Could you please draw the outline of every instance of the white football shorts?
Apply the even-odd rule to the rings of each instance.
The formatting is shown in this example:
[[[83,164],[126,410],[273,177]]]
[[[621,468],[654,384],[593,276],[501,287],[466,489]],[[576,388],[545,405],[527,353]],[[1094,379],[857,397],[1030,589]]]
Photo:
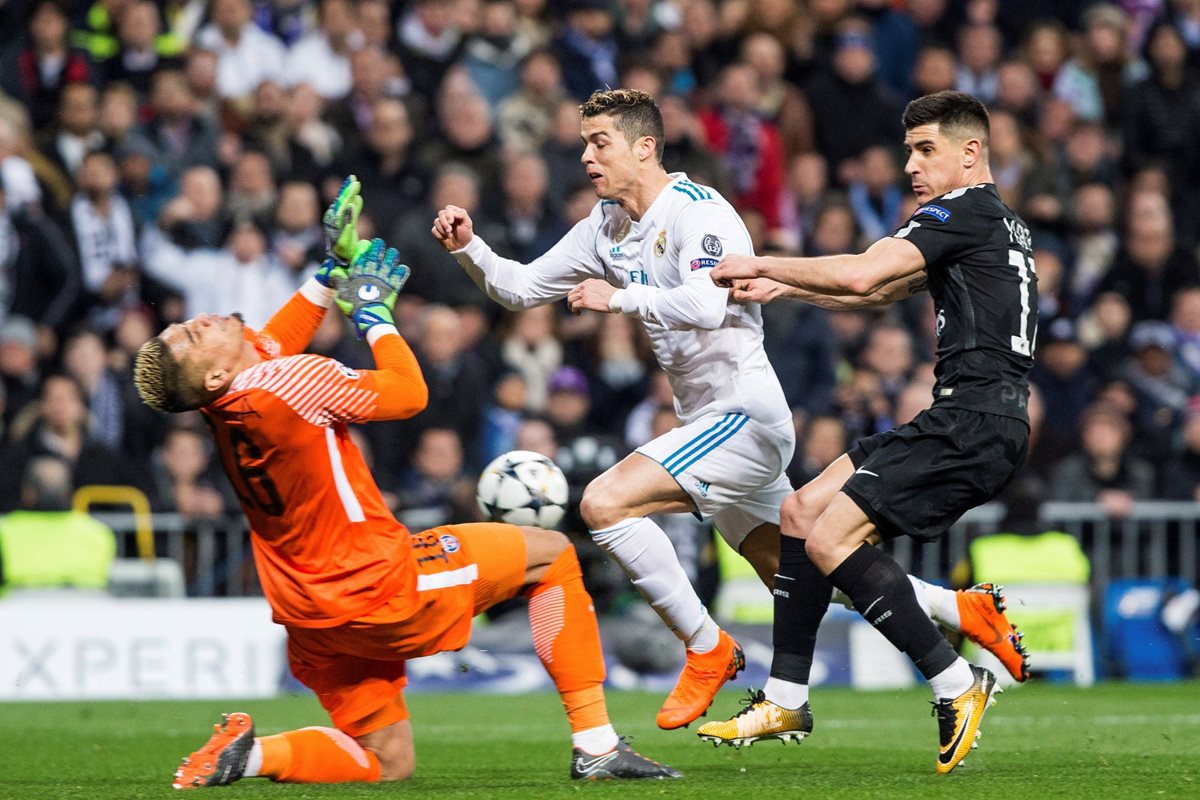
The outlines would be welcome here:
[[[711,521],[731,547],[740,552],[740,544],[753,529],[764,523],[779,524],[781,503],[793,490],[784,471],[791,460],[795,446],[794,429],[790,420],[773,427],[766,426],[740,413],[710,414],[670,431],[640,447],[636,451],[661,464],[693,500],[699,518]]]

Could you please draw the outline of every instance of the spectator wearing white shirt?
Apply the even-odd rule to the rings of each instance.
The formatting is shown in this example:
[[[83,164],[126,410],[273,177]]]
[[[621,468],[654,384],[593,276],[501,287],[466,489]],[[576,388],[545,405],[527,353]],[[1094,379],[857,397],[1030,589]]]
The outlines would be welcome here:
[[[194,316],[209,308],[225,308],[238,310],[248,326],[261,328],[270,317],[296,291],[296,279],[288,268],[268,250],[264,232],[254,220],[246,219],[234,224],[223,249],[198,249],[188,252],[173,243],[156,227],[148,227],[143,236],[142,246],[145,268],[149,275],[177,289],[184,299],[185,318]]]
[[[364,38],[358,27],[356,8],[350,0],[322,0],[319,5],[319,28],[295,44],[288,53],[286,74],[291,84],[306,83],[314,87],[321,96],[330,100],[344,98],[351,90],[350,55],[362,46]]]
[[[247,96],[264,80],[282,80],[285,74],[286,49],[279,40],[255,26],[252,21],[252,10],[249,0],[214,0],[211,15],[212,21],[201,29],[196,38],[197,47],[216,53],[218,57],[217,76],[217,87],[219,95],[224,98],[239,98]]]

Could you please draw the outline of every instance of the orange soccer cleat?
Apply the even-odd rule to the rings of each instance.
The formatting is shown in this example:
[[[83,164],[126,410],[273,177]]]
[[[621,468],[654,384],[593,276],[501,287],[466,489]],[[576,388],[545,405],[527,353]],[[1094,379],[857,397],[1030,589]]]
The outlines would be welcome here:
[[[687,652],[685,666],[676,684],[657,714],[656,721],[660,728],[668,730],[684,727],[705,713],[722,686],[745,667],[745,659],[743,651],[734,639],[721,629],[717,646],[707,653]]]
[[[223,715],[223,723],[214,725],[214,733],[203,747],[185,758],[177,771],[172,785],[176,789],[188,789],[224,785],[242,778],[255,737],[254,725],[250,715],[240,712]]]
[[[991,583],[981,583],[956,593],[961,632],[973,642],[996,656],[1016,681],[1023,682],[1029,678],[1028,653],[1022,641],[1023,636],[1005,616],[1005,600],[1002,587]]]

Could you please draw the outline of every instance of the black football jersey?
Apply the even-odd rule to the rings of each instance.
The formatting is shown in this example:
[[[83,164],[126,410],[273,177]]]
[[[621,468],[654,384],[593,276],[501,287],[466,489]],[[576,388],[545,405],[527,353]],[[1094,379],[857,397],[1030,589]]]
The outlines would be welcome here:
[[[925,257],[929,289],[937,310],[937,355],[934,404],[994,413],[1027,421],[1028,375],[1033,363],[1033,350],[1038,320],[1037,283],[1029,228],[1003,203],[992,183],[952,190],[920,206],[905,225],[892,235],[914,243]]]

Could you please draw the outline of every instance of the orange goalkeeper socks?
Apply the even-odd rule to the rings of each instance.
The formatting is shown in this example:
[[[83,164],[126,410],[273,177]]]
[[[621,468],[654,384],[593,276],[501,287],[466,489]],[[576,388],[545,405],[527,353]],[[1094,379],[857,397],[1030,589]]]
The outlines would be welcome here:
[[[262,764],[259,774],[279,782],[314,783],[376,782],[380,780],[381,769],[379,760],[374,753],[361,747],[354,739],[341,731],[326,727],[308,727],[271,736],[259,737],[258,742],[262,750]]]
[[[558,689],[573,732],[585,731],[609,724],[603,689],[605,671],[599,633],[592,600],[584,587],[579,563],[573,547],[567,547],[550,565],[540,581],[528,590],[529,603],[528,612],[536,652]]]

